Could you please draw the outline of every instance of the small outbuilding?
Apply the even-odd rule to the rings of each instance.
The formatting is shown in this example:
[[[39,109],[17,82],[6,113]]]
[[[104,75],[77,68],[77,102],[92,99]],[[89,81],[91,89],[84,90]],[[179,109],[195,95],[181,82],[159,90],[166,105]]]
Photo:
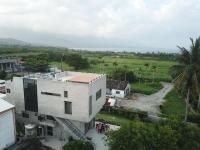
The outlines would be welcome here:
[[[106,84],[106,94],[109,96],[123,98],[127,96],[129,94],[131,89],[130,89],[131,87],[128,81],[123,81],[117,80],[107,79]]]
[[[5,149],[11,145],[15,143],[15,138],[16,134],[15,124],[14,105],[11,104],[0,98],[0,150]]]

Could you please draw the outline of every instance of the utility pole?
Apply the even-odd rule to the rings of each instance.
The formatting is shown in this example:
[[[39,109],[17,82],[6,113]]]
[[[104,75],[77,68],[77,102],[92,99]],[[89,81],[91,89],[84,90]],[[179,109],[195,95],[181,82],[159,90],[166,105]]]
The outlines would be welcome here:
[[[61,72],[63,72],[63,59],[64,53],[62,53],[61,60]]]

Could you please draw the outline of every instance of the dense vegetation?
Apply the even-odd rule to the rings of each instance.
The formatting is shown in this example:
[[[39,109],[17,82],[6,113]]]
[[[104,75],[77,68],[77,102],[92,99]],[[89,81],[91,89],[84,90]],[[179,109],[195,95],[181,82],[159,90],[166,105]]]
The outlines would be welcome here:
[[[172,66],[171,70],[171,74],[174,79],[176,88],[184,97],[186,107],[185,112],[185,117],[184,121],[186,122],[187,121],[187,117],[189,112],[200,112],[200,37],[195,40],[191,39],[191,46],[189,50],[183,47],[179,47],[181,52],[181,54],[179,58],[178,59],[178,64]]]
[[[93,145],[89,142],[80,140],[73,140],[71,141],[64,146],[63,149],[64,150],[94,150],[94,149]]]
[[[166,100],[163,106],[162,105],[162,109],[161,109],[163,114],[166,116],[174,116],[174,115],[182,117],[185,111],[185,104],[183,98],[183,96],[182,98],[174,88],[173,90],[168,93],[165,97],[164,99]]]
[[[24,65],[27,71],[36,72],[43,72],[47,70],[48,66],[48,55],[44,54],[39,54],[41,55],[30,55],[23,58],[24,62],[25,61]]]
[[[127,126],[122,126],[119,130],[115,131],[111,131],[108,137],[110,150],[173,150],[186,150],[190,149],[192,150],[196,150],[200,149],[200,129],[198,126],[194,125],[188,125],[183,123],[179,121],[168,121],[162,122],[158,124],[152,124],[140,122],[135,121],[135,122]]]
[[[7,73],[4,71],[0,71],[0,79],[4,80],[5,78],[6,80]]]
[[[139,83],[141,82],[136,82],[132,84],[131,87],[132,92],[137,93],[139,93],[149,95],[154,93],[158,91],[163,87],[161,83],[157,82],[151,83],[153,82],[147,82]]]

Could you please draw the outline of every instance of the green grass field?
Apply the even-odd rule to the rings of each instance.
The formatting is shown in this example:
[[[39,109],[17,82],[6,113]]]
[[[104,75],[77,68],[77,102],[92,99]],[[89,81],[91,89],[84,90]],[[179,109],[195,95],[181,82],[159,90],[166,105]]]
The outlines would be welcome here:
[[[126,68],[126,69],[134,71],[134,72],[138,77],[148,79],[146,80],[154,81],[152,80],[159,81],[168,81],[172,80],[168,72],[170,67],[175,64],[177,63],[173,61],[171,61],[161,60],[149,57],[148,58],[140,57],[129,56],[125,57],[109,56],[105,56],[100,58],[96,56],[83,56],[86,57],[90,62],[93,61],[97,61],[96,65],[95,63],[90,63],[90,67],[85,69],[80,70],[78,71],[83,71],[95,73],[101,73],[108,74],[108,75],[112,73],[114,69],[121,68]],[[58,62],[51,62],[50,65],[52,66],[56,66],[60,69],[60,63]],[[68,66],[67,64],[63,63],[64,67],[64,69],[69,70],[73,70],[73,68]],[[117,64],[117,66],[112,65],[115,61]],[[150,65],[147,67],[144,65],[146,64]],[[153,66],[157,67],[154,69],[151,67]]]
[[[184,115],[185,111],[185,105],[183,97],[179,96],[176,90],[174,89],[168,93],[165,98],[166,102],[164,104],[162,109],[162,113],[167,116],[178,115],[178,116],[183,115]]]
[[[131,84],[131,88],[133,93],[139,93],[149,95],[154,93],[160,90],[163,86],[158,82],[150,83],[145,83],[143,82],[141,83],[138,82],[136,83]]]

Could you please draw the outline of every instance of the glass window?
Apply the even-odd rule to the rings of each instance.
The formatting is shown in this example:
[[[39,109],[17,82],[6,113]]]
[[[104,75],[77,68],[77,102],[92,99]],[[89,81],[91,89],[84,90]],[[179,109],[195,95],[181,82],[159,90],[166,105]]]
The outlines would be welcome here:
[[[68,91],[64,91],[64,97],[66,97],[67,99],[68,95]]]
[[[11,93],[10,89],[6,89],[7,93]]]
[[[29,114],[24,112],[22,114],[23,119],[24,118],[29,118]]]
[[[47,126],[47,134],[51,136],[53,136],[53,128],[49,126]]]
[[[93,114],[92,113],[92,94],[89,98],[89,115]]]
[[[65,113],[68,114],[72,114],[72,102],[65,101],[64,103],[65,107]]]
[[[116,91],[116,94],[120,94],[120,91]]]
[[[41,94],[46,95],[57,96],[61,96],[61,94],[55,93],[45,92],[41,92]]]
[[[96,100],[98,100],[101,96],[101,88],[100,90],[96,92]]]

